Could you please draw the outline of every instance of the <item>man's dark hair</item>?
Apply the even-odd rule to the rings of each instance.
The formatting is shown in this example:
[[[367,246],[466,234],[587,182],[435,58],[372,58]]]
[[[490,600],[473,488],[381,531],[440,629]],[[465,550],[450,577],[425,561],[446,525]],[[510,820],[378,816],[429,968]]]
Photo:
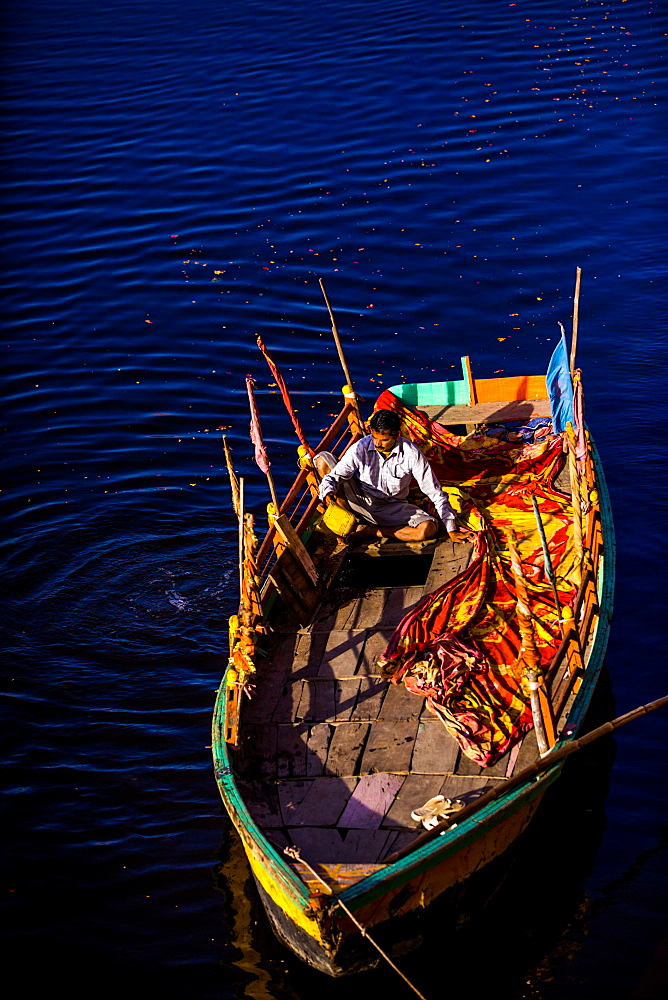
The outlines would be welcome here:
[[[401,426],[399,416],[394,412],[390,410],[380,409],[373,414],[369,421],[369,425],[371,429],[379,433],[383,432],[391,435],[395,437],[399,435]]]

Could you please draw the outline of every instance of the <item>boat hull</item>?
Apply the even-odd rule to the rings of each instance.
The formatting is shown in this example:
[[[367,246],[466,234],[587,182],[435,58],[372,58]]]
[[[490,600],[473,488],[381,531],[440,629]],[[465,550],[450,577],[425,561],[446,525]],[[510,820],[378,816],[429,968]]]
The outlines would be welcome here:
[[[506,852],[525,830],[543,798],[541,794],[513,815],[461,850],[401,885],[387,887],[382,896],[355,910],[355,917],[390,956],[397,958],[419,946],[433,909],[438,906],[441,915],[448,911],[449,922],[458,920],[457,910],[461,897],[456,890]],[[306,963],[334,978],[367,970],[376,966],[380,960],[378,952],[362,938],[354,924],[339,911],[338,919],[321,922],[321,941],[317,942],[289,920],[270,897],[259,887],[262,900],[276,936]]]
[[[331,976],[341,976],[376,966],[380,957],[361,932],[360,925],[390,955],[402,954],[419,944],[422,921],[430,907],[452,905],[454,918],[464,886],[503,857],[529,826],[549,786],[560,776],[561,762],[537,775],[528,775],[493,801],[489,801],[434,838],[381,864],[372,865],[352,883],[332,884],[332,865],[325,866],[332,889],[319,885],[314,873],[292,863],[268,838],[255,821],[236,784],[232,748],[225,738],[230,730],[231,666],[222,681],[214,713],[213,744],[215,772],[223,802],[243,843],[259,893],[276,936],[307,964]],[[572,741],[581,729],[601,670],[609,633],[614,582],[614,538],[609,500],[598,456],[592,442],[592,458],[598,490],[600,543],[593,558],[589,603],[575,612],[587,621],[587,665],[574,686],[570,679],[567,719],[555,746]]]
[[[558,777],[560,766],[552,770],[521,790],[501,807],[491,808],[474,821],[462,825],[462,830],[453,827],[444,835],[403,860],[387,866],[348,889],[340,897],[354,917],[390,955],[398,956],[419,945],[424,921],[429,919],[429,909],[437,904],[442,911],[451,896],[455,908],[460,895],[455,890],[504,854],[524,832],[535,814],[549,785]],[[379,954],[362,936],[351,918],[326,895],[310,895],[298,884],[292,885],[286,880],[285,861],[266,843],[254,836],[238,814],[236,822],[259,894],[276,937],[307,964],[329,976],[338,977],[370,969],[378,964]],[[235,819],[233,804],[227,802],[228,812]],[[454,908],[451,917],[457,919]]]

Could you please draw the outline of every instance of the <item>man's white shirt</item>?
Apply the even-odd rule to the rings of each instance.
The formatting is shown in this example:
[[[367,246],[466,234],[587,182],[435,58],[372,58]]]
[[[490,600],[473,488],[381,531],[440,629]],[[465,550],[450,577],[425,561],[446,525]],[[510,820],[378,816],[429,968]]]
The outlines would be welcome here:
[[[382,456],[374,446],[372,436],[368,435],[352,445],[330,473],[323,477],[319,490],[321,499],[336,492],[339,481],[351,479],[354,475],[360,482],[365,492],[375,499],[381,501],[391,498],[404,501],[408,494],[412,476],[422,491],[433,503],[440,518],[449,532],[455,529],[454,514],[426,458],[414,443],[400,436],[395,446],[387,457]]]

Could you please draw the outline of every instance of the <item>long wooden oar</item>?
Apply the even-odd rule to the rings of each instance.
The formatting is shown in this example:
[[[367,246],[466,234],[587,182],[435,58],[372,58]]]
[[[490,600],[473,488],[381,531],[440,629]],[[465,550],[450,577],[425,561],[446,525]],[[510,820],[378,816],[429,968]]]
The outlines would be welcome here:
[[[419,836],[407,846],[386,858],[385,863],[390,864],[401,859],[432,840],[453,825],[459,825],[471,815],[516,787],[551,767],[599,738],[636,719],[668,704],[668,696],[664,696],[602,725],[582,737],[551,751],[506,781],[499,784],[459,811],[453,814],[451,818],[445,818],[429,831]]]
[[[355,394],[351,377],[344,354],[335,318],[325,287],[323,279],[320,277],[319,282],[329,314],[332,327],[332,331],[341,364],[346,378],[347,384],[354,401],[354,404],[361,426],[363,426],[363,420],[358,400]]]

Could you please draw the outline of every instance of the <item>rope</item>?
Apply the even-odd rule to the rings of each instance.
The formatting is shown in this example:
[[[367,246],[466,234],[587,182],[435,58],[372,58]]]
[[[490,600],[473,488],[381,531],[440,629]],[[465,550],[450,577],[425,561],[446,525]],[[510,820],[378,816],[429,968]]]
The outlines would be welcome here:
[[[364,937],[371,943],[381,956],[421,1000],[427,1000],[424,996],[410,981],[393,962],[355,917],[347,907],[339,898],[335,898],[334,904],[342,909]],[[293,859],[301,862],[324,888],[329,896],[333,896],[332,889],[301,856],[300,851],[297,847],[284,847],[284,853]]]

